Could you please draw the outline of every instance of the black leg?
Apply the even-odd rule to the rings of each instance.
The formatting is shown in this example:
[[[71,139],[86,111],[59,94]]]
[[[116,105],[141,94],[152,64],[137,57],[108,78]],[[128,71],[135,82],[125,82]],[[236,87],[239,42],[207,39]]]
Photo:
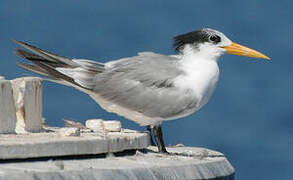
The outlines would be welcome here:
[[[147,126],[146,126],[148,133],[149,131],[150,137],[150,141],[152,146],[156,146],[156,145],[153,140],[153,136],[152,129],[150,125],[149,125]]]
[[[154,129],[154,136],[158,147],[158,151],[161,153],[168,153],[165,147],[165,145],[163,139],[162,130],[161,125],[155,125],[153,131]]]

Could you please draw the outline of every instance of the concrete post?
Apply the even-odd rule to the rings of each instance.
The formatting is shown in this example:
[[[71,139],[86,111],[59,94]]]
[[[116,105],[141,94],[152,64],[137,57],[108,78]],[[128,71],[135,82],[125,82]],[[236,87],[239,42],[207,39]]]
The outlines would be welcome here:
[[[7,80],[0,80],[0,133],[15,133],[16,117],[14,102],[13,97],[13,93],[11,85],[11,82]]]
[[[16,110],[17,123],[16,124],[16,132],[18,133],[35,132],[39,132],[42,128],[42,82],[40,78],[32,77],[22,77],[24,78],[19,78],[12,80],[12,84],[15,104]]]

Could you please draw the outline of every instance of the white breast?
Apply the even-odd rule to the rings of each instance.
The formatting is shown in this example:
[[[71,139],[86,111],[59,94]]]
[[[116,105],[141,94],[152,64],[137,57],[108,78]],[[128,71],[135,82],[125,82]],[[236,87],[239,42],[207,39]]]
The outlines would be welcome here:
[[[212,60],[202,59],[199,56],[195,57],[191,56],[181,60],[180,67],[185,73],[177,78],[176,77],[175,84],[176,86],[182,90],[191,90],[196,98],[198,100],[196,109],[194,111],[198,110],[199,109],[208,102],[214,91],[218,81],[219,74],[219,70],[218,65],[216,60]]]

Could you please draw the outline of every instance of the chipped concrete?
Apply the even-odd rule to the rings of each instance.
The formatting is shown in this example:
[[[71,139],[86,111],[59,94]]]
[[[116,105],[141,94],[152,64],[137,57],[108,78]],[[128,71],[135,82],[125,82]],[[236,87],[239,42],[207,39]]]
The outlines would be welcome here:
[[[0,159],[17,159],[45,157],[50,157],[74,155],[81,155],[98,154],[112,152],[118,152],[130,149],[139,149],[146,148],[150,144],[149,140],[150,140],[148,133],[134,131],[130,132],[127,131],[123,132],[109,132],[105,133],[85,132],[80,132],[80,136],[67,136],[61,135],[67,128],[61,128],[46,127],[46,132],[39,133],[19,134],[0,134]],[[67,127],[68,132],[72,133],[72,129]]]
[[[21,77],[23,78],[18,78],[11,81],[13,89],[14,100],[15,102],[17,122],[16,127],[16,132],[19,133],[36,132],[40,132],[42,127],[42,81],[40,78],[32,77]]]
[[[104,127],[105,131],[112,132],[120,132],[122,127],[121,128],[121,123],[120,121],[112,120],[106,120],[108,121],[103,121],[104,125]]]
[[[85,124],[86,124],[86,128],[90,129],[95,132],[120,132],[122,128],[121,123],[120,121],[115,120],[111,120],[93,119],[89,119],[91,120],[87,120]],[[73,123],[71,122],[70,122],[71,124]]]
[[[155,147],[152,147],[142,152],[138,152],[133,155],[125,155],[117,157],[111,156],[108,158],[98,158],[98,157],[79,159],[67,159],[47,160],[31,162],[5,163],[0,164],[0,179],[4,179],[15,180],[21,178],[23,180],[33,179],[46,180],[53,179],[57,180],[70,179],[80,180],[85,179],[108,180],[118,179],[122,180],[187,180],[206,179],[213,180],[233,180],[235,170],[222,153],[203,148],[181,147],[166,148],[172,155],[165,155],[159,154],[154,151]]]
[[[76,122],[71,120],[65,120],[64,119],[65,127],[75,127],[81,129],[86,129],[87,127],[81,123],[80,122]]]
[[[81,129],[72,127],[70,128],[61,128],[59,134],[62,136],[80,136],[80,130]]]
[[[104,130],[104,124],[102,119],[89,119],[91,120],[87,120],[85,124],[87,128],[88,128],[94,131],[95,132],[103,132]]]

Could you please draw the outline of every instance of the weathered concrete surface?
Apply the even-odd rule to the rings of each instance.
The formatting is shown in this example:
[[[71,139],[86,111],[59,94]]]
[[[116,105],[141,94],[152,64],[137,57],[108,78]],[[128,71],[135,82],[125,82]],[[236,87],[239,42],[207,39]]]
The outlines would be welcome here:
[[[75,127],[81,129],[85,129],[88,128],[84,125],[82,123],[69,120],[64,120],[65,126],[66,127]]]
[[[121,123],[120,121],[114,120],[106,120],[106,121],[102,119],[89,119],[91,120],[87,120],[85,124],[86,124],[86,127],[94,131],[95,132],[104,132],[102,131],[111,132],[120,132],[122,128]]]
[[[87,120],[85,124],[87,128],[88,128],[94,131],[95,132],[103,132],[104,130],[104,124],[102,119],[89,119],[91,120]]]
[[[120,121],[112,120],[110,121],[104,121],[104,127],[105,131],[112,132],[120,132],[122,128],[121,123]]]
[[[80,136],[80,130],[79,128],[71,127],[69,128],[63,128],[61,129],[59,134],[62,136]]]
[[[16,127],[16,132],[19,133],[36,132],[40,132],[42,128],[42,81],[40,78],[34,77],[21,77],[23,78],[18,78],[11,81],[13,89],[14,100],[15,102],[17,122]]]
[[[0,133],[15,133],[16,119],[16,112],[14,104],[12,87],[11,84],[11,82],[7,80],[0,80]]]
[[[120,157],[100,158],[63,160],[28,162],[8,163],[0,164],[0,180],[16,180],[21,178],[23,180],[33,179],[44,180],[62,180],[66,179],[73,180],[91,179],[102,180],[171,180],[193,180],[198,179],[221,180],[234,180],[234,169],[224,156],[221,153],[201,148],[179,147],[175,147],[173,148],[167,148],[168,151],[178,154],[166,155],[161,155],[150,150],[146,153],[142,153],[140,152],[135,155],[128,155]]]
[[[0,135],[0,159],[19,159],[39,157],[50,157],[74,155],[81,155],[98,154],[112,152],[120,152],[125,150],[134,149],[139,149],[146,148],[150,143],[150,139],[148,133],[138,132],[130,130],[124,129],[120,132],[103,132],[99,133],[93,132],[85,132],[81,131],[79,136],[74,136],[75,133],[71,136],[68,134],[64,136],[66,128],[52,128],[48,127],[47,131],[50,132],[23,134],[4,134]],[[68,128],[68,132],[72,130],[72,128]]]

